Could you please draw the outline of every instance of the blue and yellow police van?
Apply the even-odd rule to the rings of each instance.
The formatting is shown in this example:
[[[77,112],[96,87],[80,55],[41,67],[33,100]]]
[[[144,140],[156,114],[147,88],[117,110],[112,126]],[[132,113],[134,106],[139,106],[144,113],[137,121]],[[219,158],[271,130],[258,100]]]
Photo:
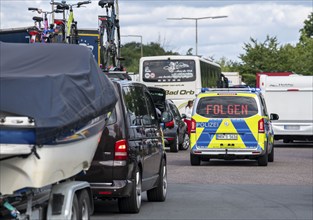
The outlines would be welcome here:
[[[278,120],[278,115],[274,113],[269,115],[267,112],[265,101],[259,89],[249,88],[208,89],[203,88],[194,101],[194,105],[191,122],[190,145],[190,161],[191,165],[200,165],[201,161],[208,161],[211,159],[250,159],[257,160],[259,166],[267,166],[268,162],[274,162],[274,136],[271,124],[271,120]]]

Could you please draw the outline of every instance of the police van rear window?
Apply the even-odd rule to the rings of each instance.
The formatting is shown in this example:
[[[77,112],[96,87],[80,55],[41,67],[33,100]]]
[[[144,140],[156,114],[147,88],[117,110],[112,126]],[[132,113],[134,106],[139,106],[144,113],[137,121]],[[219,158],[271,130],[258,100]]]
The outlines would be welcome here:
[[[257,104],[254,98],[250,97],[232,96],[219,96],[217,97],[204,97],[200,99],[196,109],[196,113],[202,116],[209,118],[243,118],[250,117],[258,113],[258,109]]]

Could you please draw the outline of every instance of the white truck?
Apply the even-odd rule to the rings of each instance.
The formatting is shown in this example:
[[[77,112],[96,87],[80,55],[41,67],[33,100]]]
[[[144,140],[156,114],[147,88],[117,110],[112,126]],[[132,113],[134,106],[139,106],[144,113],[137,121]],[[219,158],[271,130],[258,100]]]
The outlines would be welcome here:
[[[292,75],[288,76],[272,76],[262,75],[260,78],[260,87],[265,98],[268,111],[276,113],[279,115],[279,120],[272,122],[274,133],[275,140],[282,139],[286,143],[291,142],[294,140],[304,140],[313,141],[313,76]]]
[[[228,81],[228,85],[229,87],[234,86],[242,85],[243,84],[242,80],[242,76],[238,73],[240,72],[222,72],[222,73],[226,78],[227,76]]]

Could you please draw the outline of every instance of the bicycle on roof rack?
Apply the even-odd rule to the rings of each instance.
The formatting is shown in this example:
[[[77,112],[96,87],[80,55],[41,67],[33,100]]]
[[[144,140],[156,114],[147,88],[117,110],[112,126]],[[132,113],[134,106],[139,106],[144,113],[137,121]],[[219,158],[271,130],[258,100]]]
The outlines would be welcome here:
[[[59,10],[47,11],[43,11],[42,9],[29,7],[28,10],[31,11],[44,15],[41,17],[34,16],[33,19],[34,23],[34,27],[31,28],[27,30],[30,35],[30,43],[35,43],[39,42],[46,43],[52,43],[57,41],[56,36],[57,35],[54,28],[54,24],[49,24],[48,19],[48,15],[54,13],[58,13],[62,12]],[[41,23],[41,22],[43,22],[43,28]]]
[[[100,0],[98,3],[99,6],[106,9],[106,15],[99,15],[98,18],[99,25],[100,45],[100,62],[103,69],[109,69],[109,66],[112,66],[113,68],[118,67],[119,69],[120,65],[119,61],[120,59],[120,30],[118,14],[118,0]]]
[[[62,10],[63,12],[63,17],[62,22],[59,22],[60,28],[62,32],[63,37],[62,38],[63,41],[68,43],[71,44],[78,44],[78,38],[79,40],[77,26],[77,21],[75,21],[74,16],[73,8],[80,8],[82,5],[91,3],[91,1],[90,0],[88,1],[78,2],[74,4],[67,4],[66,1],[58,2],[52,2],[49,4],[55,5],[57,9],[58,10]],[[66,21],[65,11],[69,11],[68,19]]]

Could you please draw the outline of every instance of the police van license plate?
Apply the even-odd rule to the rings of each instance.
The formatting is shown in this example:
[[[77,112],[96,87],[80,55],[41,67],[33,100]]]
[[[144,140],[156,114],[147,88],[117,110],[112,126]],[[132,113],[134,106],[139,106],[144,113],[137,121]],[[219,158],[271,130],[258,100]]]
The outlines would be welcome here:
[[[217,134],[216,137],[217,140],[236,140],[238,139],[238,135],[236,134]]]

